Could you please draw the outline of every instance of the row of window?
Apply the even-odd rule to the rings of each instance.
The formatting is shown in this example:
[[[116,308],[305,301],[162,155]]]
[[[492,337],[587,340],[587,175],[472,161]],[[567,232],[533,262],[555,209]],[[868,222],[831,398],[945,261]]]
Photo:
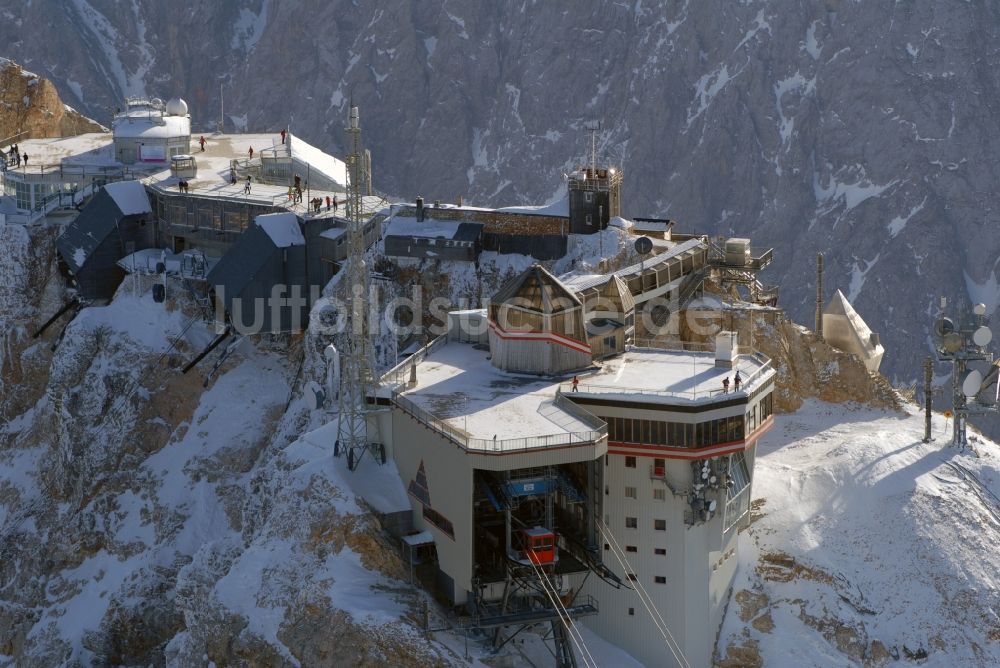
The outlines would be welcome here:
[[[657,556],[666,556],[666,548],[654,548],[654,554]],[[636,546],[626,545],[624,550],[628,553],[637,553],[638,549]],[[606,542],[604,545],[604,551],[610,551],[610,545]]]
[[[752,432],[758,425],[763,423],[773,412],[773,393],[769,393],[762,398],[760,402],[747,412],[746,417],[746,423],[748,432]]]
[[[666,531],[666,519],[654,519],[654,530],[661,531]],[[625,527],[634,529],[638,528],[638,519],[635,517],[627,517],[625,519]]]
[[[703,447],[742,440],[748,432],[752,431],[773,413],[773,393],[768,393],[744,416],[733,416],[695,424],[652,420],[602,416],[608,425],[608,436],[610,441],[625,443],[637,443],[678,447]]]
[[[744,439],[744,416],[734,416],[696,424],[625,418],[607,417],[609,441],[627,443],[638,443],[679,447],[702,447]]]
[[[637,488],[632,486],[625,486],[625,498],[638,499]],[[661,488],[653,489],[653,499],[659,501],[665,501],[665,490]],[[609,488],[605,488],[606,495],[610,493]]]

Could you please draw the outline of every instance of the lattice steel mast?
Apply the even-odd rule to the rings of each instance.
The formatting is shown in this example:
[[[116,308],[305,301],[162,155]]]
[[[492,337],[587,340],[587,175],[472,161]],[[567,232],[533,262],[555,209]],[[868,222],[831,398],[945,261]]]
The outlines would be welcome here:
[[[349,181],[346,208],[348,227],[349,259],[346,280],[342,282],[349,307],[346,316],[346,345],[342,359],[339,389],[339,417],[337,439],[335,443],[335,457],[346,453],[349,470],[355,470],[366,452],[370,451],[377,461],[384,462],[381,446],[371,440],[368,433],[368,417],[371,412],[367,398],[373,395],[376,383],[372,365],[373,355],[368,323],[370,279],[364,258],[365,250],[362,188],[365,181],[365,162],[362,155],[358,107],[351,105],[347,130],[351,138],[352,151],[348,157]]]

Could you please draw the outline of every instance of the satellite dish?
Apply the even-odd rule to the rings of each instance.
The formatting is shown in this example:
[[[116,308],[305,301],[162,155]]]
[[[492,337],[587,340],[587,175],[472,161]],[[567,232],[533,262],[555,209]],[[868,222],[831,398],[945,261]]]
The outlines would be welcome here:
[[[309,381],[305,387],[305,396],[307,404],[311,410],[317,410],[323,407],[325,400],[325,394],[319,384],[314,381]]]
[[[641,255],[647,255],[653,250],[653,242],[647,237],[643,236],[635,240],[634,247],[637,253]]]
[[[992,340],[992,333],[988,326],[980,326],[973,334],[973,341],[978,347],[983,347],[989,344]]]
[[[975,314],[979,316],[983,316],[986,312],[986,308],[985,304],[981,303],[977,303],[973,309]]]
[[[942,317],[935,322],[934,329],[938,337],[943,337],[955,330],[954,324],[948,317]]]
[[[715,500],[710,500],[708,506],[708,510],[713,513],[715,512],[717,505],[717,501]]]
[[[324,357],[329,361],[337,358],[338,354],[337,350],[333,344],[329,344],[324,351]]]
[[[956,332],[947,333],[943,338],[943,347],[947,352],[954,353],[962,349],[964,343],[964,339],[962,335]]]
[[[980,390],[983,379],[982,373],[979,371],[974,369],[966,372],[962,379],[962,388],[963,394],[967,397],[974,397]]]

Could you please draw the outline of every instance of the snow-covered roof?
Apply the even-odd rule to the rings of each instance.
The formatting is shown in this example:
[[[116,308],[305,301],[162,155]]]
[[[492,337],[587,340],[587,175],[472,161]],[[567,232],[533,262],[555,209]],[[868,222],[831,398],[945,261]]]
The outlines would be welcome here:
[[[144,112],[118,117],[113,125],[113,133],[115,138],[163,139],[190,135],[190,118],[182,116],[163,116],[156,114],[148,115]]]
[[[290,154],[293,159],[308,164],[312,170],[315,170],[329,179],[346,188],[348,183],[347,166],[344,162],[307,143],[301,138],[288,133],[286,140],[289,148]]]
[[[521,206],[507,207],[496,209],[499,212],[528,214],[535,215],[545,215],[563,217],[569,217],[569,203],[568,196],[550,204],[537,206]]]
[[[337,227],[325,230],[320,233],[320,237],[331,239],[336,239],[346,234],[346,229]]]
[[[261,229],[265,231],[278,248],[305,245],[305,241],[297,216],[289,211],[256,216],[255,222]]]
[[[403,396],[455,429],[466,431],[471,438],[491,440],[495,434],[498,442],[554,434],[589,431],[591,427],[552,403],[560,384],[568,382],[569,377],[539,377],[505,372],[493,366],[486,351],[467,343],[449,342],[432,352],[417,365],[417,386],[404,391]],[[714,353],[686,352],[645,348],[633,348],[620,356],[608,359],[598,371],[579,374],[579,394],[621,395],[626,398],[642,394],[642,401],[652,403],[688,404],[716,400],[723,389],[722,380],[739,370],[745,382],[740,394],[752,391],[775,374],[763,356],[740,355],[732,368],[716,367]]]
[[[479,234],[483,226],[482,224],[459,221],[438,220],[429,218],[419,222],[415,217],[395,216],[389,220],[384,236],[397,236],[421,238],[435,238],[469,240],[474,240]]]
[[[142,183],[135,181],[122,181],[108,184],[104,186],[105,191],[110,195],[124,215],[133,215],[152,212],[146,191]]]
[[[455,221],[445,221],[430,219],[419,221],[413,217],[406,217],[394,216],[388,223],[384,236],[403,236],[429,238],[439,238],[452,239],[458,230],[459,222]]]
[[[634,231],[641,232],[664,232],[675,223],[673,220],[632,220],[632,227]]]
[[[456,429],[466,431],[471,438],[491,441],[495,434],[501,447],[504,440],[546,435],[588,432],[592,427],[553,404],[557,382],[550,379],[527,377],[502,371],[492,366],[487,352],[465,343],[449,342],[429,355],[417,365],[418,385],[404,393],[404,397]]]
[[[415,534],[401,537],[403,541],[412,547],[434,544],[434,538],[430,531],[426,531],[426,530]]]

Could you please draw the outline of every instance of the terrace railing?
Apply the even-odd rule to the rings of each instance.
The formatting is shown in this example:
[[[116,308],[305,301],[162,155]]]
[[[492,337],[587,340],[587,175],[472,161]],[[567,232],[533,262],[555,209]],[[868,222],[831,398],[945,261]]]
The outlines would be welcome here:
[[[429,354],[445,345],[447,341],[447,334],[442,334],[423,346],[410,356],[401,361],[381,375],[378,380],[379,385],[394,388],[399,385],[407,383],[410,376],[410,370],[413,365],[422,362]]]
[[[607,426],[602,423],[599,428],[588,431],[570,432],[510,439],[491,439],[473,438],[466,432],[452,425],[422,408],[399,392],[392,393],[392,401],[398,408],[412,417],[425,426],[435,431],[453,443],[467,450],[490,452],[514,452],[572,445],[595,444],[607,438]],[[588,424],[598,419],[588,414]],[[583,410],[574,407],[578,412],[573,414],[575,418]],[[565,404],[560,404],[561,408],[565,409]]]

